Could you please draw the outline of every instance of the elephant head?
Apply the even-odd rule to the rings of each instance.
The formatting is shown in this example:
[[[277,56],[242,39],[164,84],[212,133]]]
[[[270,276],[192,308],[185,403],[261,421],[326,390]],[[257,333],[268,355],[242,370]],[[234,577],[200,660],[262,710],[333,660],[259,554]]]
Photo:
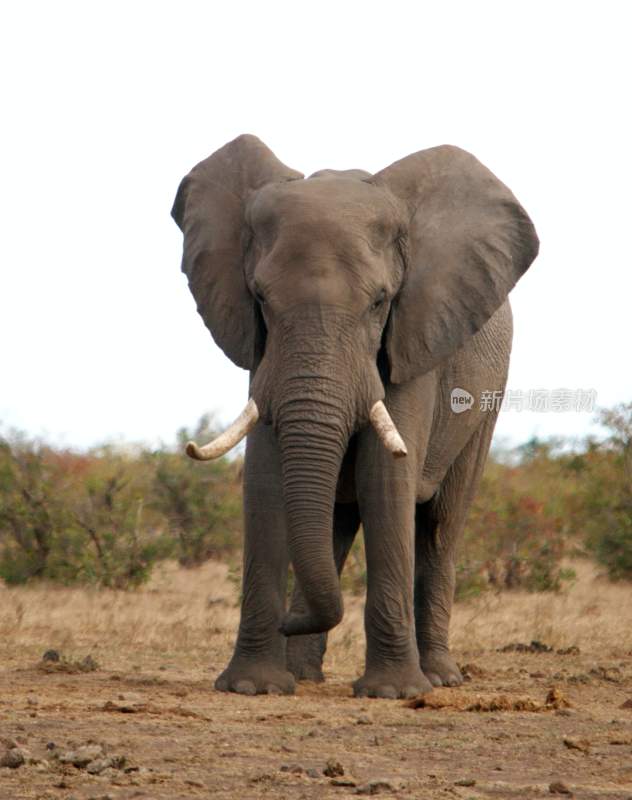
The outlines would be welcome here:
[[[359,170],[318,172],[308,179],[282,164],[259,139],[244,134],[197,165],[182,181],[171,213],[184,234],[183,268],[201,316],[216,342],[236,365],[251,370],[250,401],[239,419],[215,441],[202,448],[190,442],[187,452],[195,458],[214,458],[229,450],[260,419],[274,427],[280,448],[290,554],[309,611],[303,616],[287,618],[282,629],[287,635],[320,632],[335,626],[342,618],[342,601],[332,551],[332,518],[338,474],[350,437],[371,420],[383,442],[397,456],[406,455],[405,447],[384,406],[385,382],[402,383],[429,371],[454,352],[491,317],[537,254],[538,242],[533,225],[510,191],[471,155],[453,146],[441,146],[408,156],[372,176]]]

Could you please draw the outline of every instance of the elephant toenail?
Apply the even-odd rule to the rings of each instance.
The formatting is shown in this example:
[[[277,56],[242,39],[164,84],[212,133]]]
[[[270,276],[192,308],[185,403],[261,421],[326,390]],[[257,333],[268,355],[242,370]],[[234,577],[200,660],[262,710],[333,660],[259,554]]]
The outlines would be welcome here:
[[[280,687],[274,684],[267,684],[265,688],[265,692],[270,695],[278,695],[282,694],[282,691]]]
[[[379,688],[376,692],[376,697],[387,699],[395,699],[399,696],[397,690],[392,686],[388,685]]]
[[[405,686],[402,692],[402,697],[408,699],[416,696],[422,694],[422,690],[421,690],[414,686]]]
[[[238,693],[251,696],[256,694],[256,689],[255,685],[253,681],[244,679],[239,681],[235,683],[234,687],[234,691]]]

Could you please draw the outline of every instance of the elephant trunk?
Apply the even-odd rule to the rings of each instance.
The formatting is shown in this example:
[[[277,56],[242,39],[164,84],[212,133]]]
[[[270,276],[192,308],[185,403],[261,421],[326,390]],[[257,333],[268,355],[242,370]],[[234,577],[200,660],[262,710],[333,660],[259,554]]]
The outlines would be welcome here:
[[[342,460],[350,434],[349,427],[341,409],[312,399],[296,399],[286,405],[278,420],[278,428],[288,529],[288,545],[295,576],[301,587],[306,607],[306,613],[287,615],[280,629],[286,636],[324,632],[336,626],[342,620],[343,604],[334,558],[332,530],[336,486]]]

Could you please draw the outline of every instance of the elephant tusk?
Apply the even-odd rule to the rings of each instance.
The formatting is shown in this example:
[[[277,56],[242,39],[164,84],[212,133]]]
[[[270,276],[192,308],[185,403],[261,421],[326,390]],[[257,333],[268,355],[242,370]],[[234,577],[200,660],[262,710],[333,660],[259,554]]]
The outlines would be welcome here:
[[[223,433],[201,448],[193,441],[188,442],[186,446],[186,452],[189,457],[202,461],[215,459],[225,454],[238,444],[252,429],[259,419],[259,412],[255,401],[251,398],[242,412],[236,419]]]
[[[395,458],[400,458],[407,455],[407,449],[405,444],[386,408],[382,401],[378,401],[372,406],[369,416],[370,420],[376,431],[380,439],[388,451],[390,451]]]

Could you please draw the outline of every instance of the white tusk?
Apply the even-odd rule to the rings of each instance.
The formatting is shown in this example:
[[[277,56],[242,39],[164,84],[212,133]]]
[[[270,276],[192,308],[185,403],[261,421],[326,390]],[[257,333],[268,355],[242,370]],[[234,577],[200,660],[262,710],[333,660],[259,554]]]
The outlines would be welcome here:
[[[259,419],[259,413],[255,401],[251,398],[242,412],[237,418],[225,431],[212,441],[201,448],[193,441],[188,442],[186,446],[186,452],[188,456],[194,459],[203,461],[215,459],[225,454],[238,444],[252,429]]]
[[[395,425],[382,401],[377,401],[371,409],[369,417],[380,439],[384,445],[392,454],[396,458],[400,458],[407,455],[407,448]]]

